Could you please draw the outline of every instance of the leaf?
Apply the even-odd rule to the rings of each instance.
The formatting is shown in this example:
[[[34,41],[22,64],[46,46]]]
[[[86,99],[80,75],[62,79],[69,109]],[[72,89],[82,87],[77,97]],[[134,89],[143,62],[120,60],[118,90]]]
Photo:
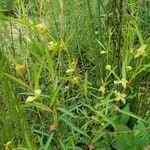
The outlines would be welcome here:
[[[95,148],[101,150],[111,150],[111,148],[109,144],[104,140],[103,139],[100,143],[98,142],[94,144]]]
[[[30,107],[28,106],[33,107],[35,107],[41,110],[51,112],[53,111],[48,107],[45,105],[44,104],[33,101],[32,103],[26,103],[25,107]]]
[[[36,130],[34,130],[32,131],[43,136],[45,136],[49,137],[49,133],[46,133],[42,131]]]
[[[99,117],[99,116],[104,119],[104,120],[110,124],[115,128],[113,129],[116,129],[116,125],[113,119],[115,118],[108,117],[101,112],[97,111],[93,108],[85,104],[84,105],[90,109],[92,111]]]
[[[127,123],[130,117],[128,115],[121,113],[119,117],[119,121],[120,123],[125,124]],[[125,111],[129,111],[129,106],[128,105],[124,108],[122,109]]]
[[[64,115],[68,115],[74,118],[76,118],[76,116],[70,111],[69,111],[65,108],[59,108],[57,109],[63,113],[62,118]]]
[[[86,133],[71,123],[71,121],[69,121],[63,118],[60,119],[62,120],[69,126],[77,132],[87,137],[89,137]]]
[[[144,40],[143,39],[142,34],[137,24],[135,24],[136,33],[139,39],[140,44],[143,45],[144,44]]]
[[[30,140],[27,134],[25,132],[25,138],[27,146],[28,146],[29,150],[32,150],[32,148]]]
[[[109,107],[112,101],[115,101],[113,100],[115,99],[111,100],[111,97],[114,92],[112,90],[108,95],[108,97],[107,95],[103,103],[100,104],[106,105],[106,108],[104,114],[107,115],[109,111]]]
[[[85,74],[83,87],[84,91],[85,98],[86,96],[87,98],[88,88],[88,76],[87,71]]]
[[[145,71],[146,71],[147,68],[150,68],[150,64],[144,64],[146,65],[142,65],[138,72],[135,74],[137,75],[142,72]]]
[[[134,134],[137,139],[139,139],[140,142],[139,142],[142,150],[142,146],[143,147],[146,145],[150,144],[149,142],[150,140],[150,131],[148,129],[150,128],[146,126],[145,127],[144,123],[139,120],[138,119],[137,124],[136,123],[133,130],[135,130]]]
[[[136,140],[130,129],[125,125],[123,124],[117,124],[117,132],[116,132],[117,134],[115,135],[113,144],[112,144],[114,148],[116,148],[118,150],[124,150],[126,149],[133,150],[131,149],[135,150],[135,148],[137,148]]]
[[[15,82],[31,90],[32,90],[32,88],[26,84],[26,83],[21,80],[16,78],[16,77],[13,76],[8,74],[9,73],[1,73],[2,75],[6,77],[10,80]]]
[[[102,43],[98,40],[97,39],[98,44],[106,51],[106,49]]]
[[[8,20],[11,20],[17,23],[19,23],[23,25],[28,27],[32,27],[36,29],[36,26],[33,24],[29,22],[25,22],[24,20],[18,19],[12,17],[8,17],[4,16],[2,17]]]
[[[25,102],[28,103],[33,101],[37,98],[34,96],[28,96]]]
[[[121,133],[122,134],[127,134],[131,131],[130,130],[127,125],[123,124],[117,124],[116,127],[116,131]]]
[[[59,139],[59,140],[62,150],[66,150],[65,144]]]
[[[146,45],[142,45],[138,50],[137,48],[137,52],[134,57],[136,58],[140,56],[147,56],[146,53],[145,48],[146,50],[147,45],[145,44]]]
[[[118,109],[119,112],[132,117],[142,121],[146,123],[148,122],[146,121],[140,117],[139,117],[136,115],[135,115],[132,113],[125,110]]]
[[[105,116],[103,113],[99,112],[97,112],[98,115],[103,118],[103,119],[114,127],[114,129],[116,129],[116,125],[112,118],[110,117]]]
[[[36,71],[34,72],[34,76],[35,84],[34,82],[35,86],[35,89],[39,89],[39,82],[40,76],[44,63],[44,59],[43,59],[38,70],[36,67]]]
[[[49,137],[45,145],[44,150],[49,150],[49,148],[51,141],[53,137],[53,132]]]

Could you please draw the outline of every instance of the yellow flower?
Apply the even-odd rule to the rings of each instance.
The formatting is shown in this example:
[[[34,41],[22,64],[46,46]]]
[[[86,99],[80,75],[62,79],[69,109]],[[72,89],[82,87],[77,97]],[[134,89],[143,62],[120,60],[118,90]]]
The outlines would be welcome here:
[[[76,69],[77,61],[74,61],[73,59],[73,61],[69,63],[69,69],[66,70],[66,74],[71,75]]]
[[[71,62],[70,64],[70,68],[74,68],[74,70],[75,70],[77,63],[77,61],[73,60],[72,64]]]
[[[11,148],[10,149],[11,141],[8,141],[5,145],[5,150],[10,150]]]
[[[126,99],[124,98],[126,98],[126,94],[118,92],[118,91],[113,92],[115,93],[115,101],[120,101],[120,100],[125,104],[126,103]]]
[[[110,71],[111,69],[111,65],[107,65],[106,64],[105,69]]]
[[[54,41],[50,41],[49,44],[49,45],[53,45],[54,43]]]
[[[63,42],[59,41],[60,42],[56,42],[50,41],[47,46],[48,50],[51,51],[55,50],[58,51],[64,50],[64,47]]]
[[[130,66],[128,66],[126,67],[127,71],[128,71],[132,70],[132,67]]]
[[[34,101],[34,100],[40,96],[41,92],[41,90],[40,89],[36,89],[35,91],[34,89],[34,96],[28,96],[25,102],[27,103],[30,102]]]
[[[34,90],[35,97],[39,97],[41,93],[41,90],[39,89],[35,89],[37,90]]]
[[[17,72],[23,74],[21,73],[25,73],[26,70],[25,65],[21,64],[17,64],[15,69],[16,69]]]
[[[79,77],[74,77],[72,81],[73,84],[75,84],[79,85],[80,83],[81,78]]]
[[[100,92],[105,93],[105,89],[106,90],[104,86],[100,86],[99,90]]]
[[[66,74],[71,75],[74,71],[74,69],[67,69],[66,72]]]
[[[120,79],[122,80],[114,81],[114,84],[122,84],[123,88],[125,89],[127,85],[128,81],[124,79]]]
[[[36,26],[41,33],[44,33],[45,32],[47,28],[45,24],[46,23],[41,23],[37,25]]]
[[[100,51],[100,54],[105,54],[107,52],[103,50],[104,51]]]
[[[138,50],[137,48],[137,52],[134,57],[136,58],[140,56],[146,56],[146,51],[145,50],[147,45],[145,44],[146,45],[142,45]]]
[[[26,103],[34,101],[36,98],[35,96],[31,96],[27,97],[26,102],[25,100]]]
[[[47,47],[49,51],[52,51],[57,49],[57,43],[55,43],[52,41],[48,43]]]

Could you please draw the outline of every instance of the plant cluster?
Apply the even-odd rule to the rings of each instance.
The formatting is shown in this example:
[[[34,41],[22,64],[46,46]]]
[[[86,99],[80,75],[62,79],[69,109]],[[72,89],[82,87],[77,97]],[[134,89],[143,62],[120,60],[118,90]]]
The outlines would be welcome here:
[[[149,10],[150,4],[149,0],[83,0],[16,0],[11,3],[0,4],[0,26],[1,30],[0,43],[0,140],[0,149],[11,150],[70,150],[112,150],[141,150],[143,149],[148,150],[150,145],[150,58],[150,25],[149,27],[150,14]],[[13,16],[11,11],[10,7],[13,7]]]

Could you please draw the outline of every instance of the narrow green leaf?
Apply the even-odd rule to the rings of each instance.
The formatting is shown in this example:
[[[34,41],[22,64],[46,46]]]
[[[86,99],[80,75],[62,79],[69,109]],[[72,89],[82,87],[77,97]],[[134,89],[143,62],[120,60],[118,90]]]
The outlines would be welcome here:
[[[32,146],[31,145],[30,140],[27,134],[25,132],[25,137],[26,143],[29,149],[30,150],[32,150]]]
[[[41,64],[40,65],[39,69],[37,70],[36,68],[36,71],[34,73],[35,87],[35,89],[39,89],[39,82],[40,76],[44,63],[44,59],[43,59]]]
[[[44,150],[49,150],[51,141],[53,137],[53,132],[49,137],[45,145]]]
[[[62,118],[64,115],[68,115],[74,118],[76,118],[74,114],[70,111],[65,108],[59,108],[57,109],[63,113]]]
[[[53,111],[48,107],[45,105],[41,103],[35,102],[36,101],[29,103],[28,103],[24,106],[26,107],[30,107],[28,106],[33,107],[35,107],[41,110],[51,112]]]
[[[85,132],[78,128],[74,125],[70,122],[72,121],[69,121],[63,118],[61,118],[65,123],[77,132],[87,137],[89,137]]]
[[[86,71],[85,75],[84,82],[83,86],[84,92],[85,97],[87,97],[88,93],[87,95],[88,91],[88,75]]]
[[[13,76],[8,74],[9,73],[1,73],[2,75],[6,77],[10,80],[15,82],[21,85],[22,86],[23,86],[31,90],[33,89],[21,80],[16,78],[16,77]]]
[[[125,114],[132,117],[142,121],[146,123],[148,122],[146,121],[140,117],[130,112],[119,109],[118,111],[121,113]]]
[[[114,129],[116,129],[116,125],[112,118],[106,116],[102,113],[101,112],[97,112],[99,116],[103,118],[103,119],[114,127]]]
[[[65,145],[59,138],[59,140],[62,150],[67,150],[65,147]]]
[[[106,49],[104,45],[98,40],[97,39],[98,44],[106,51]]]

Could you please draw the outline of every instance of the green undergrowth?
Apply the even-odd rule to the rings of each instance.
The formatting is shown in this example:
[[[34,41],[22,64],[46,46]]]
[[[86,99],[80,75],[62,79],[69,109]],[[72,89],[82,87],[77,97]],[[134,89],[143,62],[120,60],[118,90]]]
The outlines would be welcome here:
[[[86,0],[18,0],[11,1],[9,0],[0,4],[0,27],[1,31],[0,40],[0,123],[0,149],[11,150],[82,150],[86,149],[91,150],[140,150],[144,149],[148,150],[148,145],[150,145],[150,74],[150,24],[150,2],[147,0]]]

